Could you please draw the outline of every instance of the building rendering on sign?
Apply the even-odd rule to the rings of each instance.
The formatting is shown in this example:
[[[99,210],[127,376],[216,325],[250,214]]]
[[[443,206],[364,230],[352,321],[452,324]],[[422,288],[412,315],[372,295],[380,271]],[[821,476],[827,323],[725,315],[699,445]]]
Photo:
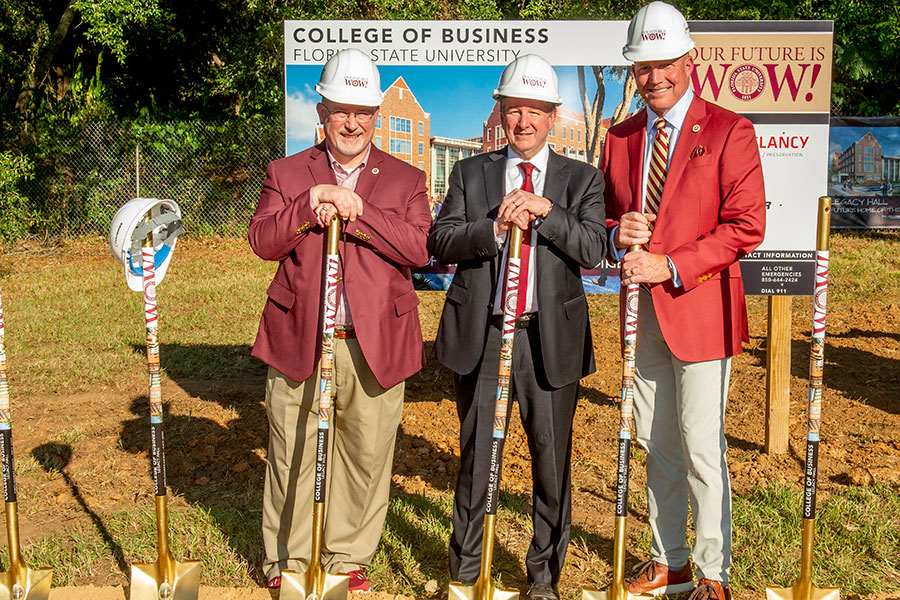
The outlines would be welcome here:
[[[893,183],[900,182],[900,155],[896,156],[892,156],[882,155],[882,181],[886,183]]]
[[[402,77],[398,77],[385,91],[385,97],[376,124],[375,136],[373,141],[378,148],[426,172],[426,181],[430,181],[430,114],[424,110]]]
[[[882,181],[882,151],[881,146],[872,133],[868,131],[863,137],[848,146],[837,158],[837,172],[840,183],[852,185],[880,185]]]
[[[431,138],[431,158],[429,184],[430,195],[434,198],[443,199],[447,192],[449,176],[452,169],[456,162],[474,155],[480,153],[482,149],[481,139],[467,140],[462,140],[435,136]]]

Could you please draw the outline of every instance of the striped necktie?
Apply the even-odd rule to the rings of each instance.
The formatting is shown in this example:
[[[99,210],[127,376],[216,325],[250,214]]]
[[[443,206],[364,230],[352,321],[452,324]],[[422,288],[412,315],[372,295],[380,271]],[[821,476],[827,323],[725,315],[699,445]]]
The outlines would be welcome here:
[[[523,232],[520,260],[521,267],[519,288],[517,294],[517,299],[516,316],[517,318],[525,312],[527,297],[529,265],[530,261],[531,239],[532,228],[530,227]],[[521,189],[527,192],[534,192],[533,184],[531,176],[534,168],[533,164],[526,162],[521,162],[518,166],[523,173],[524,177],[523,183]]]
[[[657,133],[651,154],[650,160],[645,198],[645,212],[658,215],[666,176],[668,159],[668,145],[669,139],[665,119],[660,117],[654,123]],[[654,223],[649,223],[651,234],[653,230]],[[648,250],[648,243],[643,247]]]

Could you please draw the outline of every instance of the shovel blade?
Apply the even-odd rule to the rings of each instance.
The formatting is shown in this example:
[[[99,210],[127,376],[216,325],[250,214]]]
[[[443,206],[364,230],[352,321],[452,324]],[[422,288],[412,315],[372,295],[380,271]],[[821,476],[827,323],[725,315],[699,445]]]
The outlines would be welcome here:
[[[840,591],[838,587],[815,588],[810,585],[802,585],[799,581],[789,588],[770,586],[766,587],[766,596],[767,600],[840,600]]]
[[[148,564],[138,563],[133,564],[131,570],[131,581],[130,600],[198,600],[200,577],[200,561],[188,561],[180,562],[174,561],[174,581],[165,581],[165,574],[160,572],[159,564],[155,563]]]
[[[52,569],[35,569],[25,568],[25,581],[18,580],[13,583],[13,571],[0,573],[0,600],[47,600],[50,592],[52,577]]]
[[[616,593],[611,587],[605,590],[601,590],[590,588],[583,589],[582,594],[582,600],[655,600],[655,596],[647,594],[635,594],[628,592],[627,587]]]
[[[324,578],[321,597],[316,595],[315,582],[316,577],[309,571],[300,573],[295,571],[286,570],[281,573],[282,577],[281,591],[279,596],[280,600],[346,600],[348,595],[349,575],[343,574],[335,574],[321,573]]]
[[[490,582],[480,586],[480,582],[472,586],[467,585],[457,582],[450,582],[449,589],[448,600],[518,600],[520,595],[518,590],[500,588],[495,586]]]

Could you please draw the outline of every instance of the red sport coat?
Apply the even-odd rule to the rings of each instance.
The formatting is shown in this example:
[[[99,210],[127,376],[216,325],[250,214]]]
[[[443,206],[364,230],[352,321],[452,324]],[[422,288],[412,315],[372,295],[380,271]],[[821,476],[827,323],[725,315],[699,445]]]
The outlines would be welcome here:
[[[739,259],[762,243],[765,230],[765,200],[763,175],[753,126],[747,119],[695,96],[690,106],[675,147],[666,178],[659,213],[649,245],[650,252],[668,255],[674,263],[683,286],[677,289],[671,280],[651,286],[653,302],[662,333],[673,355],[682,360],[691,362],[724,358],[741,352],[741,341],[748,341],[746,308]],[[615,227],[622,213],[641,210],[642,166],[645,140],[646,110],[642,110],[630,119],[610,129],[607,135],[601,162],[606,184],[605,191],[607,228]],[[620,314],[624,317],[624,287],[620,299]]]
[[[359,344],[367,363],[382,387],[389,388],[423,368],[425,359],[417,306],[419,302],[411,280],[410,268],[427,263],[426,239],[431,220],[425,185],[425,173],[373,147],[354,191],[364,200],[364,214],[354,222],[343,223],[340,251],[343,271],[341,285],[345,289]],[[281,261],[270,287],[252,354],[296,381],[305,381],[313,372],[321,353],[322,317],[326,230],[318,225],[310,204],[310,189],[319,183],[337,184],[323,144],[269,164],[257,210],[250,222],[248,236],[253,251],[263,259]]]

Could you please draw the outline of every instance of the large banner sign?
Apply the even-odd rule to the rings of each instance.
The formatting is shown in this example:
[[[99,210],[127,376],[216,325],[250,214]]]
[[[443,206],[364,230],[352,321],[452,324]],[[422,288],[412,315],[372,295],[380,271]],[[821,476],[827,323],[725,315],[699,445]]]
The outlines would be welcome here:
[[[832,212],[832,227],[860,229],[871,228],[900,228],[900,117],[850,118],[834,117],[831,122],[830,150],[828,160],[828,194],[833,197]]]
[[[496,102],[491,97],[503,68],[517,56],[536,52],[557,68],[563,102],[547,142],[556,153],[597,165],[607,130],[643,107],[621,51],[626,39],[627,22],[599,21],[285,21],[286,153],[293,154],[319,141],[322,134],[314,108],[319,99],[313,89],[325,60],[342,48],[355,47],[368,54],[378,65],[386,94],[376,126],[374,145],[425,171],[434,214],[440,210],[451,169],[459,159],[506,146]],[[693,52],[697,67],[692,80],[696,94],[749,117],[756,127],[768,201],[766,238],[760,248],[741,262],[748,294],[812,294],[813,285],[817,198],[826,192],[832,49],[832,22],[755,22],[701,21],[690,24],[697,47]],[[587,292],[619,292],[618,270],[600,267],[583,275]],[[437,287],[446,287],[454,266],[429,265],[429,281]]]

